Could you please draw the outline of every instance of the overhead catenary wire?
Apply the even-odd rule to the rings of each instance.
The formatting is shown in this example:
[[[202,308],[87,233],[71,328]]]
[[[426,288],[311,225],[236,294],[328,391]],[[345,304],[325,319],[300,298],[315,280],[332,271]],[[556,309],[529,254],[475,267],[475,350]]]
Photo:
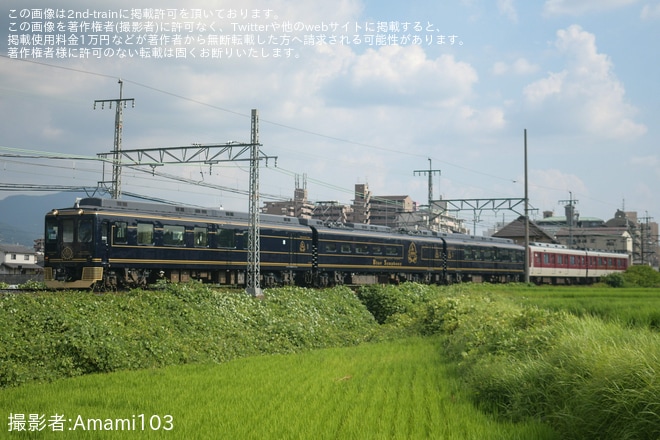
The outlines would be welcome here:
[[[308,135],[327,139],[335,142],[362,147],[370,149],[404,155],[411,157],[428,158],[429,154],[418,154],[405,148],[397,149],[357,141],[285,124],[267,119],[261,119],[261,124],[268,124]],[[189,97],[126,78],[122,76],[123,81],[139,87],[212,109],[242,117],[249,118],[249,114],[237,111]],[[53,64],[32,60],[10,58],[6,55],[0,53],[0,57],[10,62],[30,63],[48,68],[58,69],[115,80],[117,79],[117,75],[106,74],[63,65]],[[471,173],[507,182],[519,183],[513,179],[453,163],[437,157],[430,157],[436,162]],[[314,183],[349,195],[355,193],[352,189],[340,187],[331,183],[315,179]],[[565,192],[566,188],[554,188],[530,183],[531,187],[561,192]],[[596,199],[576,192],[582,199],[589,199],[602,204],[612,205],[611,203]],[[83,160],[90,160],[71,155],[70,159]]]

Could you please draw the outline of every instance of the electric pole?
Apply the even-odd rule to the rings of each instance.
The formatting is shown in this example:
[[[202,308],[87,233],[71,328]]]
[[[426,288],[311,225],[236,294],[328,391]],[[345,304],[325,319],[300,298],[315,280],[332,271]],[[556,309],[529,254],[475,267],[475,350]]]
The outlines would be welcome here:
[[[249,216],[248,247],[248,254],[246,292],[251,295],[257,297],[263,296],[260,284],[260,235],[259,192],[259,144],[258,113],[258,109],[252,109],[251,116],[251,136],[250,157]]]
[[[524,222],[525,220],[524,229],[525,252],[524,261],[524,280],[528,285],[530,281],[530,264],[529,231],[529,207],[528,184],[528,166],[527,143],[527,130],[524,128]]]
[[[644,265],[646,260],[644,255],[653,253],[653,251],[648,251],[646,245],[648,239],[648,244],[651,244],[650,230],[650,226],[649,222],[654,218],[648,216],[648,212],[646,212],[646,216],[639,219],[641,240],[641,247],[640,251],[641,257],[641,264]]]
[[[429,211],[427,219],[427,227],[429,227],[431,223],[431,218],[433,214],[433,188],[432,177],[435,175],[441,175],[441,170],[432,170],[432,162],[431,158],[428,158],[429,164],[429,170],[414,170],[414,175],[428,175],[428,209]]]
[[[428,199],[429,211],[431,210],[433,201],[433,188],[432,177],[435,175],[441,175],[441,170],[432,170],[432,162],[431,158],[428,158],[429,164],[429,170],[415,170],[413,175],[428,175]]]
[[[113,167],[111,197],[114,199],[119,199],[121,195],[121,150],[123,123],[123,109],[127,107],[127,102],[131,101],[132,107],[135,106],[133,98],[123,98],[123,82],[120,78],[118,82],[120,87],[119,99],[94,100],[94,109],[96,109],[97,104],[101,104],[102,110],[107,102],[109,105],[109,109],[112,109],[112,104],[115,103],[115,124],[114,139],[113,162]],[[103,184],[108,183],[104,181]]]
[[[573,199],[572,192],[569,191],[569,196],[570,196],[568,200],[559,200],[558,203],[565,205],[565,213],[566,217],[567,225],[569,229],[569,239],[568,248],[572,250],[573,244],[573,227],[576,217],[574,205],[578,203],[578,200]]]

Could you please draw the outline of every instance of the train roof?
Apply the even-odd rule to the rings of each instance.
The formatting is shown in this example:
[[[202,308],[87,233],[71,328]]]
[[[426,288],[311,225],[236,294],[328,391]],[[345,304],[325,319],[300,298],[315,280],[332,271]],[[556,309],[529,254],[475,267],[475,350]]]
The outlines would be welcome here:
[[[610,251],[610,250],[575,248],[570,248],[566,245],[550,243],[532,242],[530,244],[530,248],[550,249],[555,250],[559,250],[563,252],[582,254],[588,253],[589,255],[596,256],[627,256],[626,252]]]
[[[75,201],[74,208],[81,208],[91,210],[105,210],[129,212],[144,214],[154,214],[176,216],[184,216],[210,218],[218,219],[219,218],[230,220],[249,221],[249,213],[217,209],[196,207],[181,205],[173,205],[148,202],[98,198],[84,198]],[[290,225],[300,225],[299,219],[292,217],[279,216],[267,214],[260,214],[260,221],[270,223],[274,223]]]
[[[317,219],[305,219],[287,216],[282,216],[267,214],[260,214],[261,223],[295,226],[307,226],[328,231],[344,231],[353,233],[378,234],[422,239],[427,238],[440,238],[452,242],[472,243],[485,245],[490,244],[507,244],[514,245],[513,240],[493,237],[486,237],[444,232],[439,232],[421,229],[417,230],[397,229],[385,226],[355,223],[324,222]],[[229,211],[221,209],[203,208],[190,206],[138,201],[101,198],[83,198],[76,200],[72,208],[77,209],[81,208],[94,211],[106,210],[118,212],[180,216],[198,217],[249,222],[249,214],[245,212]]]

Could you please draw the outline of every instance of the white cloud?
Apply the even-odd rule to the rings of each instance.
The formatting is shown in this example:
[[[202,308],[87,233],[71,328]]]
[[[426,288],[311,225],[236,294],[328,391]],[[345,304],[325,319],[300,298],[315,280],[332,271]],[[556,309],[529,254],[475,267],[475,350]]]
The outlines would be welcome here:
[[[529,185],[531,197],[539,204],[534,207],[540,210],[555,210],[559,199],[567,199],[570,191],[575,196],[589,196],[589,190],[584,181],[578,176],[555,169],[538,169],[529,171]]]
[[[631,157],[630,162],[633,165],[637,165],[654,167],[660,165],[660,158],[656,155],[651,155],[647,156],[635,156]]]
[[[501,14],[506,16],[511,22],[518,23],[518,15],[514,5],[514,0],[498,0],[497,5],[498,9]]]
[[[583,30],[577,24],[558,31],[555,46],[565,60],[566,68],[560,72],[550,72],[546,77],[528,85],[524,90],[525,99],[532,107],[546,112],[550,124],[554,118],[557,125],[571,125],[575,129],[595,136],[607,138],[636,138],[646,133],[647,127],[633,120],[637,110],[625,100],[625,90],[623,85],[614,75],[612,62],[608,56],[597,51],[594,35]]]
[[[510,73],[516,75],[526,75],[534,73],[539,70],[539,66],[531,63],[524,58],[517,58],[513,63],[509,64],[502,62],[498,62],[494,64],[493,71],[494,75],[502,75]]]
[[[641,18],[644,20],[660,20],[660,2],[654,5],[648,4],[643,6],[641,13]]]
[[[549,73],[548,77],[537,81],[524,88],[524,93],[528,101],[533,104],[541,103],[549,97],[553,95],[558,95],[562,90],[564,81],[567,75],[566,71],[558,73]]]
[[[559,16],[563,15],[576,16],[594,12],[600,12],[615,9],[631,5],[637,2],[637,0],[546,0],[543,11],[545,15],[552,16]]]
[[[329,99],[340,98],[346,103],[350,101],[352,105],[376,105],[388,102],[394,105],[410,105],[453,106],[459,104],[470,96],[472,89],[478,78],[475,69],[467,63],[456,61],[453,55],[444,54],[435,59],[428,59],[423,49],[418,46],[385,46],[377,50],[369,49],[360,55],[345,58],[346,63],[343,71],[338,71],[335,80],[330,82],[325,92]],[[343,99],[351,96],[351,100]]]

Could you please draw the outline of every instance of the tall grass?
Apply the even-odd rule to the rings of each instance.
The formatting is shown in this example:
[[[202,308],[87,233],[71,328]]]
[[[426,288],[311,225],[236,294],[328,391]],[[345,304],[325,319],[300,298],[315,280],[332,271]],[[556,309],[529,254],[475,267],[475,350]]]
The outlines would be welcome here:
[[[660,368],[660,333],[644,328],[628,328],[612,320],[607,321],[591,316],[578,317],[563,311],[553,311],[532,306],[521,306],[503,296],[449,291],[447,295],[438,297],[429,303],[422,318],[426,332],[446,334],[445,350],[458,364],[475,399],[483,407],[515,421],[533,417],[547,421],[566,439],[659,439],[660,435],[660,381],[656,378]]]
[[[523,304],[531,304],[553,310],[565,310],[577,316],[594,316],[607,321],[615,322],[628,327],[639,327],[660,330],[660,289],[636,288],[615,289],[600,286],[588,287],[560,287],[506,288],[501,286],[490,289],[503,295],[508,296]]]
[[[179,438],[202,439],[444,439],[448,440],[493,439],[559,439],[547,426],[535,422],[513,423],[496,419],[476,409],[462,389],[460,380],[450,372],[452,368],[437,348],[439,341],[434,338],[408,338],[402,340],[362,345],[358,347],[326,349],[300,354],[263,356],[239,359],[223,364],[189,365],[152,370],[95,375],[4,390],[0,394],[0,408],[17,413],[59,413],[71,417],[80,414],[87,418],[106,418],[129,417],[133,414],[173,415],[172,431],[116,432],[65,432],[66,438]],[[63,438],[63,434],[45,429],[39,438]],[[34,438],[26,433],[11,433],[11,438]]]
[[[564,439],[660,439],[660,385],[656,377],[660,366],[660,332],[642,318],[659,311],[658,292],[651,289],[540,288],[521,285],[495,286],[467,284],[442,288],[412,284],[364,288],[355,295],[345,287],[321,291],[306,289],[269,289],[263,302],[240,294],[221,293],[193,284],[166,288],[165,292],[132,292],[127,295],[38,294],[0,298],[0,383],[10,386],[65,376],[133,369],[145,371],[79,378],[83,391],[67,391],[29,385],[0,391],[0,408],[47,413],[68,404],[66,395],[74,400],[65,410],[72,413],[89,408],[90,417],[124,417],[123,412],[160,414],[175,410],[180,435],[210,434],[203,425],[206,419],[233,435],[259,438],[286,435],[296,438],[350,436],[357,438],[415,438],[438,432],[448,438],[538,438],[506,421],[537,419],[552,425]],[[468,424],[478,413],[462,413],[465,394],[490,413],[477,427]],[[377,340],[389,342],[342,350],[283,356],[313,349],[351,345]],[[361,349],[375,351],[365,360],[352,360]],[[161,367],[182,363],[197,363],[181,370]],[[95,393],[94,388],[116,376],[117,381]],[[197,364],[229,361],[218,369]],[[274,353],[280,355],[245,359],[238,358]],[[443,414],[444,423],[433,414]]]

